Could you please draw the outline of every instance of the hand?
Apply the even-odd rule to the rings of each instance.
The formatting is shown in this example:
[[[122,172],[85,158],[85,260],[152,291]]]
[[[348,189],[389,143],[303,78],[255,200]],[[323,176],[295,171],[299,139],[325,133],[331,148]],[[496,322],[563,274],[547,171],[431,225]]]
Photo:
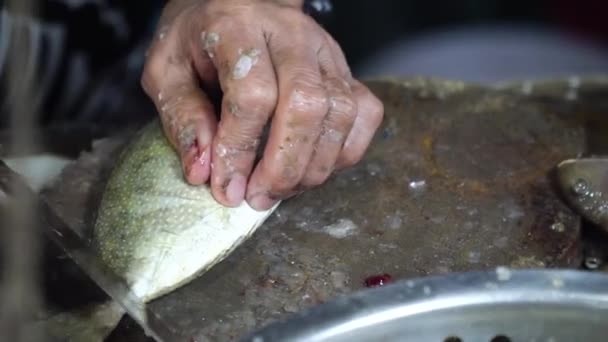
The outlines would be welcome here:
[[[237,0],[172,0],[165,8],[155,40],[150,48],[142,79],[143,87],[158,109],[166,136],[180,156],[185,177],[190,184],[198,185],[210,181],[213,195],[221,203],[228,206],[238,205],[245,199],[256,210],[267,210],[279,200],[324,183],[333,172],[353,165],[361,159],[383,118],[383,104],[361,83],[353,78],[341,49],[331,36],[297,6],[284,5],[289,1]],[[219,87],[223,95],[219,123],[208,95]],[[266,123],[270,123],[269,137],[260,162],[255,163],[256,151]]]

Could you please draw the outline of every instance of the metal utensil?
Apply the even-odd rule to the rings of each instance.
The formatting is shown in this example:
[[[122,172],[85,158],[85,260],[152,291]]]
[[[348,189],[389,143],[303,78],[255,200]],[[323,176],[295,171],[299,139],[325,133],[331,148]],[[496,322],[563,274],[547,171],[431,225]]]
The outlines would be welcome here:
[[[605,341],[608,318],[608,275],[568,270],[510,270],[506,268],[498,268],[494,271],[459,273],[398,282],[379,288],[366,290],[343,297],[294,315],[289,319],[269,325],[241,340],[253,342],[296,341],[319,342],[356,341],[440,341],[448,342],[547,341]]]
[[[55,243],[111,298],[122,306],[127,313],[143,328],[147,335],[158,341],[172,341],[183,340],[176,330],[171,328],[165,321],[149,310],[146,306],[131,290],[123,279],[104,266],[78,234],[77,234],[62,221],[60,217],[53,212],[52,208],[34,194],[20,178],[4,162],[0,160],[0,169],[2,183],[6,184],[17,185],[23,191],[28,193],[38,211],[42,231],[45,236]]]

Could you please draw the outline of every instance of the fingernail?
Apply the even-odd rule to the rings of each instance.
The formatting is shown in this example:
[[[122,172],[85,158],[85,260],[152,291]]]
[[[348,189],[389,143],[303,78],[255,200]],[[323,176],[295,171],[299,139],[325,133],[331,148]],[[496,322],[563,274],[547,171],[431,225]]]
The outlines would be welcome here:
[[[270,209],[277,201],[272,199],[266,194],[261,193],[256,195],[251,196],[249,200],[248,201],[249,204],[254,210],[261,211]]]
[[[240,205],[244,198],[246,189],[246,179],[240,174],[234,174],[228,185],[226,189],[226,197],[229,202],[234,205]]]

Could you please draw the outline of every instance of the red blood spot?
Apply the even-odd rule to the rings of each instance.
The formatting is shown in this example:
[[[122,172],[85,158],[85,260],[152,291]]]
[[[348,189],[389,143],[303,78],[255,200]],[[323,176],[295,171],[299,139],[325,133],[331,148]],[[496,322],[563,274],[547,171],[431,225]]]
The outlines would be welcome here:
[[[205,162],[205,150],[201,150],[198,145],[198,139],[194,139],[194,140],[185,151],[186,160],[185,164],[185,173],[190,176],[194,164],[198,162],[203,166]]]
[[[392,276],[389,274],[384,273],[386,274],[376,275],[370,276],[366,278],[364,282],[366,287],[370,288],[382,286],[388,283],[392,282]]]
[[[194,151],[195,157],[197,160],[200,155],[201,152],[198,146],[198,139],[194,139],[192,143],[188,148],[187,151]]]

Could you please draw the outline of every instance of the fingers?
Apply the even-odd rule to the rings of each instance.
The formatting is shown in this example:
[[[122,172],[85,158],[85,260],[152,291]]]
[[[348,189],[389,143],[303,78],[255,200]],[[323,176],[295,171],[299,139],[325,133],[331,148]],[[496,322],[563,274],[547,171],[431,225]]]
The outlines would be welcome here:
[[[179,155],[186,180],[191,184],[196,185],[203,184],[208,180],[210,172],[210,158],[211,144],[216,128],[216,120],[213,107],[204,92],[199,88],[195,72],[179,45],[178,40],[170,36],[178,33],[164,28],[157,40],[150,50],[144,69],[141,82],[144,90],[153,101],[159,113],[163,128],[166,136]]]
[[[217,201],[228,206],[238,206],[245,198],[254,209],[263,210],[303,189],[316,186],[326,181],[333,171],[354,165],[361,159],[383,118],[383,104],[362,84],[353,79],[344,56],[337,43],[308,17],[295,10],[280,8],[282,15],[259,20],[260,14],[276,8],[269,4],[254,5],[236,2],[210,2],[204,6],[180,12],[179,29],[163,26],[150,52],[142,78],[142,85],[158,109],[166,136],[179,154],[187,182],[196,185],[210,181],[212,192]],[[222,91],[221,118],[218,124],[210,97],[218,85]],[[271,121],[269,136],[261,161],[255,165],[256,153],[263,131]]]
[[[351,130],[357,114],[357,105],[353,97],[350,84],[340,76],[340,68],[336,67],[340,61],[334,62],[333,56],[327,48],[324,48],[319,55],[322,71],[324,71],[324,84],[327,91],[329,102],[329,110],[322,124],[322,129],[319,137],[315,143],[315,147],[312,158],[301,181],[300,186],[303,190],[323,184],[329,177],[334,169],[335,164],[342,150],[343,145],[348,134]]]
[[[262,158],[252,174],[247,191],[247,201],[256,210],[270,209],[278,199],[283,198],[292,192],[300,182],[313,153],[313,147],[321,131],[322,123],[328,111],[329,106],[327,93],[322,80],[315,48],[307,41],[299,41],[293,37],[287,37],[285,41],[269,42],[269,48],[272,53],[278,80],[279,98],[271,125],[269,138]]]
[[[226,26],[218,27],[216,31],[208,31],[204,40],[205,49],[211,57],[218,71],[220,84],[223,92],[221,120],[213,142],[212,157],[213,167],[211,181],[213,196],[221,203],[228,206],[237,206],[244,200],[248,181],[255,160],[256,152],[265,125],[270,118],[275,109],[278,93],[275,74],[262,32],[252,29],[245,31]]]
[[[336,170],[340,170],[354,165],[360,161],[365,153],[383,119],[384,113],[383,103],[364,85],[360,81],[352,80],[352,86],[353,96],[357,104],[357,114],[352,128],[348,135],[336,164]]]
[[[326,34],[326,40],[328,48],[331,52],[336,69],[343,80],[349,84],[352,91],[351,96],[355,103],[354,121],[348,134],[335,165],[335,170],[338,171],[353,166],[361,160],[365,153],[384,117],[384,109],[383,104],[364,84],[352,78],[351,72],[343,53],[336,41],[328,34]]]

